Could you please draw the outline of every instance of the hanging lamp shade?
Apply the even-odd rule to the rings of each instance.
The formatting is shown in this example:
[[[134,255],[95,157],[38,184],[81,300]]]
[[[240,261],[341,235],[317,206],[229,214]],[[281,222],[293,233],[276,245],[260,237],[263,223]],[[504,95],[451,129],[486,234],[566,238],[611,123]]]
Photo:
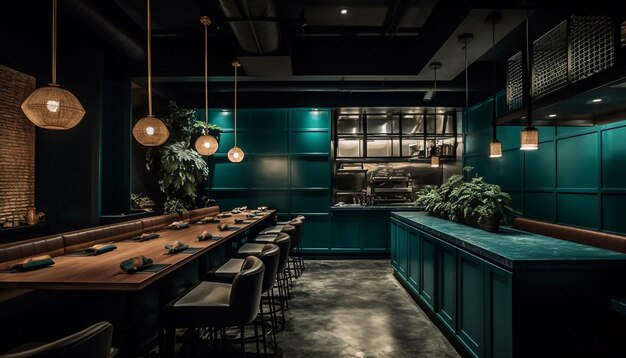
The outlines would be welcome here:
[[[148,115],[140,119],[134,126],[132,132],[135,139],[142,145],[150,147],[161,145],[166,142],[169,137],[169,131],[164,123],[152,114],[152,97],[151,52],[151,21],[150,0],[147,0],[147,49],[148,71]]]
[[[502,144],[498,139],[491,141],[490,146],[490,153],[489,157],[491,158],[495,158],[502,157]]]
[[[431,167],[439,167],[441,163],[440,161],[440,157],[436,154],[435,154],[431,156]]]
[[[39,127],[47,129],[63,130],[72,128],[80,122],[84,115],[85,111],[76,96],[67,90],[63,89],[56,85],[51,85],[39,88],[28,96],[21,106],[22,110],[30,121]]]
[[[209,134],[208,133],[208,57],[208,33],[207,28],[211,22],[208,16],[204,16],[199,20],[204,27],[204,67],[205,113],[205,129],[203,135],[198,138],[195,143],[195,147],[197,152],[202,155],[207,156],[213,155],[218,150],[219,144],[215,137]]]
[[[195,144],[195,148],[198,153],[205,156],[209,156],[214,154],[217,150],[219,145],[215,137],[208,135],[202,135],[196,140]]]
[[[57,19],[57,0],[52,0],[52,83],[47,86],[39,88],[28,96],[21,106],[22,109],[27,118],[34,124],[39,127],[47,129],[62,130],[73,128],[81,121],[85,113],[84,109],[76,96],[69,91],[59,87],[56,78]]]
[[[237,79],[238,69],[241,65],[239,61],[233,61],[232,65],[234,68],[234,147],[229,150],[227,155],[229,160],[234,163],[238,163],[242,161],[245,155],[242,149],[237,146]]]
[[[521,130],[521,145],[520,150],[538,150],[538,130],[534,127],[527,127]]]
[[[229,162],[230,161],[234,163],[238,163],[242,161],[244,158],[245,154],[242,149],[236,146],[234,146],[234,147],[230,149],[227,155],[228,155]]]
[[[163,144],[169,138],[169,131],[165,124],[159,119],[153,116],[148,115],[137,122],[133,128],[133,136],[139,143],[145,146],[158,146]]]

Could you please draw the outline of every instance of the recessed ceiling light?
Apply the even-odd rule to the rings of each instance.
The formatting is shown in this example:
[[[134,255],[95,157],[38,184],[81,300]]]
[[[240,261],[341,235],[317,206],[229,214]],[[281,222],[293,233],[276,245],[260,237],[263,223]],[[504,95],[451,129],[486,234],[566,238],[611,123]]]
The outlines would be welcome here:
[[[599,103],[603,101],[603,99],[601,98],[596,98],[591,101],[591,102],[595,103]]]
[[[557,114],[549,114],[548,116],[549,118],[553,118],[557,116]]]
[[[348,9],[344,8],[342,8],[341,10],[340,8],[340,13],[345,15],[346,14],[348,13]]]

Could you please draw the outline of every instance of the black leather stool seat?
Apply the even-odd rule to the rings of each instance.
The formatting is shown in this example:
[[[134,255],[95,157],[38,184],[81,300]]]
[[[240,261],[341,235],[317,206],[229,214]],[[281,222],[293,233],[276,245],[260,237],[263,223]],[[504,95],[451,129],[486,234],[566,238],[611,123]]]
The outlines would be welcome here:
[[[283,225],[276,225],[265,229],[260,232],[261,235],[268,234],[276,234],[280,233],[283,229]]]
[[[215,273],[217,276],[228,275],[236,275],[240,270],[245,260],[236,258],[231,258],[225,263],[216,270]]]
[[[254,242],[261,243],[274,243],[278,236],[277,234],[261,234],[263,235],[259,235],[253,239]]]

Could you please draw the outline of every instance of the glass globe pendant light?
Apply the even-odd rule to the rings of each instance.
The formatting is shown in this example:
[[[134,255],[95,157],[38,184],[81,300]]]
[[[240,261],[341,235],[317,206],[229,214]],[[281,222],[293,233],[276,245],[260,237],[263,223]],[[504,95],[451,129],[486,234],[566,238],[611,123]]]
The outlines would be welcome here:
[[[76,96],[67,90],[60,88],[56,80],[57,35],[57,0],[52,0],[52,71],[51,82],[48,86],[40,87],[28,96],[21,106],[22,109],[27,118],[34,124],[39,127],[47,129],[62,130],[69,129],[77,125],[82,119],[85,113],[84,109]]]
[[[218,149],[219,145],[215,137],[208,133],[208,118],[209,114],[208,109],[208,42],[208,35],[207,28],[211,22],[208,16],[204,16],[199,20],[204,26],[204,67],[205,113],[205,127],[203,131],[203,135],[198,138],[195,143],[195,147],[197,152],[202,155],[207,156],[213,155]]]
[[[147,0],[147,49],[148,71],[148,115],[140,119],[133,128],[132,132],[135,139],[141,144],[145,146],[158,146],[166,142],[169,137],[169,131],[164,123],[153,115],[152,108],[152,82],[151,51],[151,21],[150,0]]]
[[[234,163],[240,163],[244,158],[245,154],[242,149],[237,146],[237,77],[238,69],[241,65],[239,61],[233,61],[232,64],[235,73],[234,78],[234,147],[230,149],[227,155],[229,160]]]

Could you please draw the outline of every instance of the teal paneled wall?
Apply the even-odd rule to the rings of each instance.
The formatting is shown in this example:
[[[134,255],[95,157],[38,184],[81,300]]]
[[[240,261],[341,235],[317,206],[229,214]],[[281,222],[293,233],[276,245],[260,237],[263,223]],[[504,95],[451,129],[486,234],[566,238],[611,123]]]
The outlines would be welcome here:
[[[626,121],[601,126],[585,127],[540,127],[540,145],[537,151],[519,151],[520,126],[497,127],[498,138],[503,142],[503,158],[488,158],[488,148],[491,135],[490,119],[492,113],[491,98],[470,108],[466,147],[465,164],[474,166],[479,174],[484,176],[487,180],[498,184],[513,197],[515,206],[527,217],[598,230],[626,234],[626,223],[623,219],[623,211],[626,206],[626,132]],[[504,108],[503,96],[501,92],[498,98],[498,108]]]
[[[218,151],[210,160],[211,173],[209,181],[205,190],[209,196],[217,200],[219,204],[225,211],[241,205],[255,206],[265,205],[277,208],[281,217],[290,217],[300,214],[307,216],[307,228],[304,233],[303,244],[307,250],[320,252],[329,251],[331,174],[330,158],[331,126],[330,110],[326,109],[247,109],[238,111],[237,126],[237,144],[246,154],[243,162],[235,164],[228,161],[226,154],[234,144],[234,118],[231,110],[211,110],[209,114],[209,122],[223,127]],[[197,113],[200,119],[204,117],[204,110],[198,108]]]

